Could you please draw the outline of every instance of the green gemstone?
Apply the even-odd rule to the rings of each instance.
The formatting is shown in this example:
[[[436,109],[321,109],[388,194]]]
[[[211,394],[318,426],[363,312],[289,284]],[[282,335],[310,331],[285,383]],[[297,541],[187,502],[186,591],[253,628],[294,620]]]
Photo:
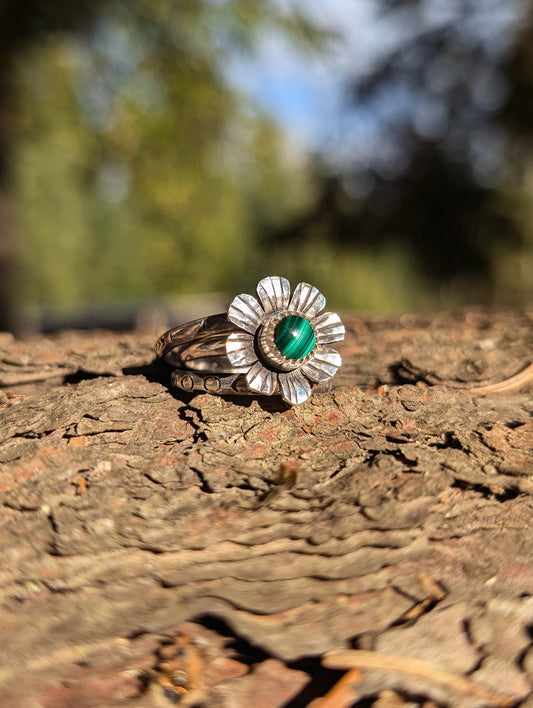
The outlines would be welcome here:
[[[298,360],[303,359],[313,350],[316,342],[316,337],[313,328],[306,318],[295,315],[284,317],[277,325],[274,331],[274,340],[277,347],[281,354],[290,359],[294,359]]]

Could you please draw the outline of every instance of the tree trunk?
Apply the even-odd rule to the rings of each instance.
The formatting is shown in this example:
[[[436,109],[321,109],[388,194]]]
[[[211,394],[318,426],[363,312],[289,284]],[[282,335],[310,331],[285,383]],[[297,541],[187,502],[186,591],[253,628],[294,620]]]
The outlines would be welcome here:
[[[346,318],[348,333],[335,389],[291,410],[276,398],[228,400],[207,394],[192,397],[169,391],[166,366],[153,361],[153,337],[97,331],[18,340],[0,334],[0,496],[3,511],[1,520],[0,705],[4,707],[156,706],[303,707],[326,692],[343,674],[320,666],[325,652],[354,648],[368,650],[379,667],[365,666],[353,692],[353,706],[532,706],[533,668],[532,387],[529,375],[495,394],[490,386],[528,367],[532,349],[531,315],[468,313],[458,317]],[[390,654],[417,662],[390,667]],[[353,661],[369,662],[366,652]]]

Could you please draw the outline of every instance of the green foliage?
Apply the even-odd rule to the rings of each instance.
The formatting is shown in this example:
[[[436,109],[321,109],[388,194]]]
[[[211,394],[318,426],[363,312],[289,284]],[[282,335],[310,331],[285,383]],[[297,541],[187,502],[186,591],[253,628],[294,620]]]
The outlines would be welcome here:
[[[23,55],[18,65],[19,135],[14,172],[22,241],[21,300],[31,303],[69,303],[142,298],[164,294],[227,290],[249,286],[251,268],[263,272],[255,256],[258,218],[291,214],[306,186],[285,156],[280,130],[226,83],[220,67],[229,43],[246,44],[257,25],[268,20],[299,36],[302,32],[268,10],[269,2],[185,2],[135,0],[130,3],[112,2],[100,13],[89,35],[55,33]]]
[[[407,286],[398,290],[397,304],[448,307],[467,304],[525,304],[532,298],[533,233],[531,207],[533,73],[532,69],[533,5],[513,0],[506,4],[458,1],[445,10],[430,0],[376,0],[375,36],[386,33],[395,38],[348,78],[352,113],[344,117],[348,127],[340,139],[341,164],[317,166],[316,196],[307,209],[279,232],[270,234],[271,242],[309,249],[316,243],[329,244],[322,260],[330,260],[342,252],[338,271],[367,262],[362,277],[373,270],[373,262],[380,264],[374,286],[378,292],[363,298],[387,309],[389,285]]]
[[[532,297],[533,237],[531,204],[532,172],[530,97],[533,84],[530,59],[533,22],[530,17],[511,58],[504,60],[483,45],[478,25],[465,22],[474,12],[467,2],[456,11],[466,19],[431,31],[408,32],[404,44],[387,54],[351,87],[358,109],[381,125],[374,163],[347,163],[337,174],[293,150],[275,124],[226,81],[223,68],[232,52],[252,52],[258,33],[268,28],[310,52],[319,49],[326,36],[301,15],[285,13],[273,0],[111,0],[105,3],[32,1],[11,25],[9,57],[17,57],[16,70],[9,77],[18,98],[10,119],[17,146],[10,163],[20,227],[20,301],[29,304],[69,304],[143,299],[181,293],[249,291],[258,278],[273,273],[318,284],[332,306],[387,312],[458,305],[467,299],[516,305]],[[505,159],[485,183],[476,170],[474,150],[482,126],[505,136]],[[476,103],[474,85],[486,67],[503,75],[509,88],[508,100],[498,107]],[[443,133],[422,134],[413,108],[427,106],[429,98],[445,107]],[[406,112],[379,112],[399,87],[413,97]],[[454,79],[436,94],[429,78],[441,67]],[[403,0],[390,8],[414,8],[414,0]],[[462,39],[465,25],[472,31],[471,45]],[[0,119],[0,167],[2,163],[3,124]],[[6,62],[0,84],[5,96]],[[12,0],[6,4],[14,12],[18,5]]]

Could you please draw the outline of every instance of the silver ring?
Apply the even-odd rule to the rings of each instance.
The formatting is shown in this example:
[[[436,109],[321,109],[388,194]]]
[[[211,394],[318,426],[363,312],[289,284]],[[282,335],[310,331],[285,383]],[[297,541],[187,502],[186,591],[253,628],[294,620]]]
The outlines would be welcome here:
[[[341,358],[338,352],[328,345],[344,340],[345,329],[337,313],[323,312],[327,301],[317,288],[307,283],[298,283],[291,297],[290,282],[283,277],[271,276],[261,280],[257,286],[257,298],[246,293],[236,296],[225,313],[198,319],[168,330],[156,343],[156,355],[174,367],[172,385],[188,392],[201,391],[222,395],[271,395],[280,394],[285,401],[293,405],[298,405],[306,401],[318,387],[321,391],[341,365]]]

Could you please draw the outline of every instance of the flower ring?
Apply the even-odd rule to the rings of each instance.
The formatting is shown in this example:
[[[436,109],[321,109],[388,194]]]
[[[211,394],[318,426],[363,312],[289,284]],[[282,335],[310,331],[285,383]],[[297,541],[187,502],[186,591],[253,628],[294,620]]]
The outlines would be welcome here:
[[[248,387],[253,391],[267,395],[278,393],[280,388],[282,398],[290,404],[297,405],[306,401],[312,394],[312,382],[325,382],[335,374],[341,365],[341,356],[329,344],[344,340],[345,329],[338,314],[329,312],[323,313],[327,300],[316,287],[304,282],[297,284],[291,298],[290,283],[285,277],[273,276],[262,279],[257,286],[258,299],[248,294],[241,294],[234,298],[228,310],[227,318],[242,331],[230,333],[226,340],[226,354],[232,365],[240,370],[249,367],[245,375]]]
[[[280,393],[284,400],[293,405],[301,404],[311,396],[313,385],[328,381],[341,366],[341,358],[338,352],[328,345],[344,339],[345,329],[338,315],[334,313],[323,313],[327,301],[317,288],[306,283],[298,283],[291,298],[290,284],[285,278],[275,276],[262,279],[257,286],[258,299],[248,294],[241,294],[234,298],[227,312],[208,316],[184,323],[168,330],[156,341],[156,355],[173,367],[171,382],[174,387],[188,393],[203,392],[220,395],[271,395]]]

